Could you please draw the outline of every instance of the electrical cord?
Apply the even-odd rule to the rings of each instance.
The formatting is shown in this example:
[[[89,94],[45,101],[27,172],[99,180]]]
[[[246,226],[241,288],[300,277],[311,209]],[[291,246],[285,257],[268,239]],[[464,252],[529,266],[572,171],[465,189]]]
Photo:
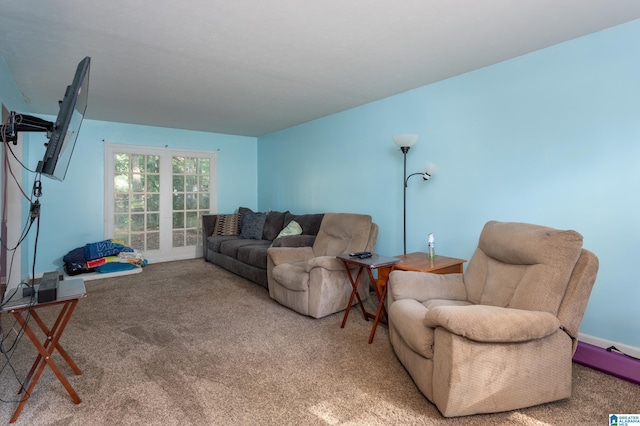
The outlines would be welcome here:
[[[635,360],[640,360],[640,358],[635,357],[624,352],[620,350],[614,346],[611,346],[605,349],[608,352],[615,352]]]

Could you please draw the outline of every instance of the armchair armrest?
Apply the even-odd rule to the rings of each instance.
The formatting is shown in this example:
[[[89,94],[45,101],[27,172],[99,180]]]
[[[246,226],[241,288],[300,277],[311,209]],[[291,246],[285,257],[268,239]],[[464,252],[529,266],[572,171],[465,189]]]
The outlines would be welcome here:
[[[523,342],[542,338],[550,335],[560,329],[560,322],[555,316],[547,312],[525,310],[484,305],[471,305],[469,306],[441,306],[430,309],[426,314],[423,321],[424,325],[428,327],[442,327],[454,334],[479,342],[505,343],[512,342]]]
[[[420,272],[395,270],[390,273],[389,278],[389,290],[394,300],[407,299],[413,299],[420,302],[424,302],[431,299],[466,300],[466,289],[463,282],[463,274],[436,274]]]
[[[342,262],[334,256],[317,256],[319,257],[314,257],[308,260],[305,270],[309,272],[312,268],[319,267],[329,270],[339,270],[343,271],[345,270]]]
[[[313,251],[312,247],[270,247],[267,251],[268,255],[271,259],[274,265],[278,265],[284,263],[293,263],[306,261],[314,257]]]

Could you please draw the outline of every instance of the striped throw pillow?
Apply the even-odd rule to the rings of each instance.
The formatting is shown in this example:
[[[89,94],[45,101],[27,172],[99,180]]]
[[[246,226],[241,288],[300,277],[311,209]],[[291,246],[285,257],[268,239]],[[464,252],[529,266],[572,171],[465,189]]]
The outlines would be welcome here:
[[[239,214],[225,214],[219,215],[217,217],[214,234],[215,235],[231,236],[239,234]]]

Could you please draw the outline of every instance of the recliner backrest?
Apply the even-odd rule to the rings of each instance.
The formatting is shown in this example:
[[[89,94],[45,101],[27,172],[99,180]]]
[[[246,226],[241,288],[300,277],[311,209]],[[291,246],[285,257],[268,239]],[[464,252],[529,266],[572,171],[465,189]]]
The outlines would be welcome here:
[[[372,219],[369,215],[346,213],[325,213],[313,247],[314,256],[335,256],[356,251],[365,251],[370,240],[370,235],[372,231]]]
[[[565,231],[532,224],[490,221],[486,224],[480,236],[478,247],[466,269],[464,279],[467,290],[468,300],[473,303],[549,312],[557,315],[575,265],[581,253],[583,237],[575,231]]]
[[[595,254],[583,248],[581,254],[575,266],[557,316],[563,328],[574,340],[574,352],[576,348],[578,333],[583,316],[595,281],[599,266],[599,261]]]

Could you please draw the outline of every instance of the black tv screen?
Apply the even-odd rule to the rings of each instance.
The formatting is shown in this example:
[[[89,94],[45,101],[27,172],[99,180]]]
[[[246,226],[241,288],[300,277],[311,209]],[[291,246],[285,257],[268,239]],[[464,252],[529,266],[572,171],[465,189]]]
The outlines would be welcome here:
[[[90,57],[86,57],[78,64],[72,84],[67,87],[64,97],[60,104],[60,109],[52,130],[43,159],[39,163],[36,171],[46,176],[62,181],[64,180],[74,148],[80,127],[86,110],[89,80]]]

